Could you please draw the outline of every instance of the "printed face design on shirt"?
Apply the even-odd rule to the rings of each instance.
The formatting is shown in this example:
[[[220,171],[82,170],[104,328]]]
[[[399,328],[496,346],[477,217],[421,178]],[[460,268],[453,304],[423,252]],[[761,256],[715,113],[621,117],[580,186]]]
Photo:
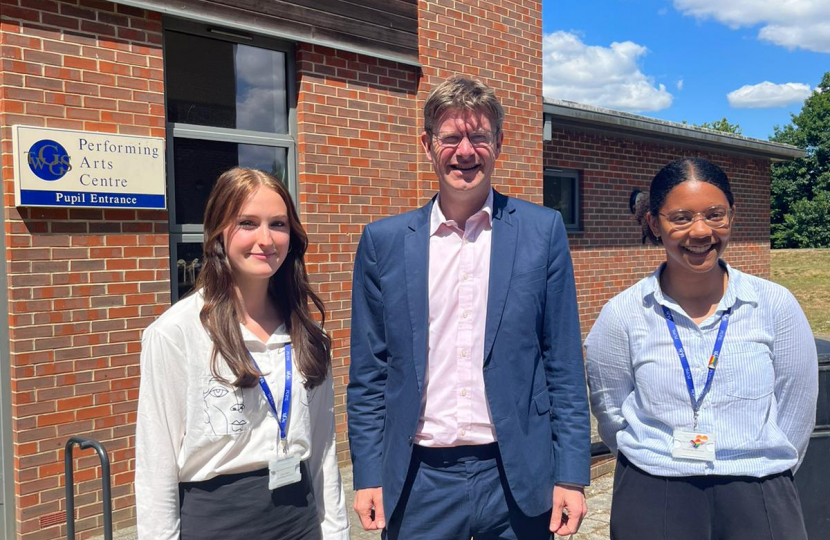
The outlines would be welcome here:
[[[242,432],[248,423],[244,414],[245,407],[243,389],[230,386],[211,376],[207,379],[203,395],[206,418],[205,422],[209,425],[214,435],[231,435]]]

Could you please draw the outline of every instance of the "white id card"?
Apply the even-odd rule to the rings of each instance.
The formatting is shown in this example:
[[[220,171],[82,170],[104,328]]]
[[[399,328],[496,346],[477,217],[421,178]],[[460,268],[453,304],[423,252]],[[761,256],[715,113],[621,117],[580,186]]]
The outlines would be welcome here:
[[[295,455],[289,455],[282,458],[270,461],[269,464],[269,489],[274,490],[300,481],[302,477],[299,457]]]
[[[672,456],[677,459],[686,459],[713,462],[715,461],[715,439],[713,434],[675,429],[673,433],[673,437]]]

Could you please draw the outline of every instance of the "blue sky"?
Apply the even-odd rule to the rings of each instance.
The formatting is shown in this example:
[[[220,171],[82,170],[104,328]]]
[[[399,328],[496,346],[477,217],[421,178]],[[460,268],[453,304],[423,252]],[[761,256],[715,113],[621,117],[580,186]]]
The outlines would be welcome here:
[[[773,133],[773,125],[785,125],[830,68],[830,0],[589,0],[582,2],[563,0],[543,0],[544,64],[544,95],[678,122],[701,123],[725,118],[740,125],[744,135],[765,140]]]

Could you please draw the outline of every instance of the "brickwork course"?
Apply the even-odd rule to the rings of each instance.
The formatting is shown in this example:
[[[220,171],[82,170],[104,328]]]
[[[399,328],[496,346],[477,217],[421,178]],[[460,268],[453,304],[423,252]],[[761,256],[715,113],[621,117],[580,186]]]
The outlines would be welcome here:
[[[14,471],[14,501],[18,539],[47,540],[66,537],[63,448],[70,435],[83,435],[102,441],[111,456],[115,529],[134,526],[134,432],[141,333],[171,302],[167,211],[15,208],[11,125],[19,124],[110,133],[165,137],[162,15],[101,0],[0,0],[0,114],[11,381],[0,386],[10,394]],[[328,309],[327,328],[333,337],[338,453],[341,463],[349,461],[344,391],[348,381],[351,278],[354,255],[363,226],[373,220],[411,210],[427,202],[438,186],[418,139],[423,128],[422,107],[431,87],[457,72],[475,76],[494,87],[506,111],[504,146],[493,183],[502,192],[541,204],[543,165],[582,170],[583,231],[569,235],[575,262],[583,331],[587,331],[605,300],[653,270],[662,257],[661,249],[641,246],[639,233],[627,209],[631,188],[645,189],[660,165],[690,153],[688,149],[555,128],[553,142],[543,143],[541,1],[529,0],[421,0],[418,5],[421,68],[313,44],[296,43],[298,184],[301,214],[312,241],[307,259],[312,279]],[[740,214],[728,261],[756,275],[768,276],[769,162],[724,154],[704,154],[725,167],[735,182]],[[102,534],[100,475],[96,455],[76,451],[76,504],[78,539]]]

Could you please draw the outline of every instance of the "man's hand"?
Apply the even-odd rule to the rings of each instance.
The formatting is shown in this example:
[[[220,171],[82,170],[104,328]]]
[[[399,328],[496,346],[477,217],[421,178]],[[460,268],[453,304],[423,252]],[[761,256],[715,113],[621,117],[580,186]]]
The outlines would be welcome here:
[[[577,533],[584,518],[587,513],[587,506],[584,495],[584,489],[581,487],[556,485],[553,490],[553,506],[551,519],[549,528],[551,532],[561,536],[566,536]]]
[[[382,487],[357,490],[355,493],[354,503],[353,507],[360,520],[361,524],[365,530],[379,530],[384,529],[386,524],[384,515],[382,495]]]

